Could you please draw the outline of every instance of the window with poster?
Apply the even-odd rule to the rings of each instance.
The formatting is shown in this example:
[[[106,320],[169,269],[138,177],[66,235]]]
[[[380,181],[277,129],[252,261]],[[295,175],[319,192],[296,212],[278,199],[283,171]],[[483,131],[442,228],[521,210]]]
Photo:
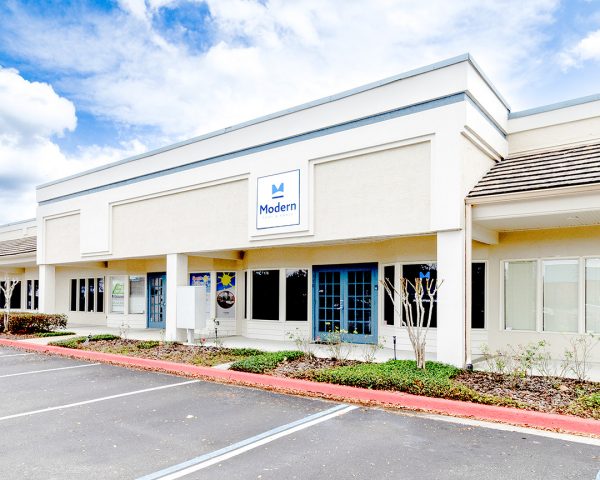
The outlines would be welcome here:
[[[217,318],[235,318],[235,306],[236,298],[235,294],[236,276],[236,272],[216,272],[216,314]]]

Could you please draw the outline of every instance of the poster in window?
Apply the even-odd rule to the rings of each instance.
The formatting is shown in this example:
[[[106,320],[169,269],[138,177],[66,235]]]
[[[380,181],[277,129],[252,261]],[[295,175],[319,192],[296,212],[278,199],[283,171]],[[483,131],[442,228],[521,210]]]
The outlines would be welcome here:
[[[111,313],[124,313],[124,301],[125,285],[123,279],[111,278]]]
[[[206,292],[205,301],[205,305],[204,310],[207,318],[211,318],[211,280],[211,276],[210,272],[202,272],[198,273],[194,273],[190,274],[190,285],[204,287]]]
[[[217,272],[216,297],[216,302],[217,318],[235,318],[235,286],[236,276],[235,272]]]

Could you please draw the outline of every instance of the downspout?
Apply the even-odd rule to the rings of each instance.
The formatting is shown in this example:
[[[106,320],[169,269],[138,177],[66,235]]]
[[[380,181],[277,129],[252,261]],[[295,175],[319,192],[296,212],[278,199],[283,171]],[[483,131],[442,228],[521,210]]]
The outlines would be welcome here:
[[[464,269],[465,267],[464,312],[464,330],[465,334],[464,341],[464,365],[469,370],[473,369],[472,363],[471,346],[471,328],[472,306],[472,206],[469,204],[465,204],[465,243],[464,256],[465,262]]]

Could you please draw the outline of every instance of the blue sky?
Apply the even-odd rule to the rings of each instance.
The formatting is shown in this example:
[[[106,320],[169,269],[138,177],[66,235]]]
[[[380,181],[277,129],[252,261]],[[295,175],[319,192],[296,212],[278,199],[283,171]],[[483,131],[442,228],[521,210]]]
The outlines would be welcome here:
[[[0,215],[0,223],[33,216],[35,210],[34,185],[236,123],[470,51],[515,111],[600,92],[600,0],[568,0],[489,1],[329,0],[259,1],[241,0],[123,0],[107,1],[5,0],[0,3],[0,202],[9,199],[15,207]]]

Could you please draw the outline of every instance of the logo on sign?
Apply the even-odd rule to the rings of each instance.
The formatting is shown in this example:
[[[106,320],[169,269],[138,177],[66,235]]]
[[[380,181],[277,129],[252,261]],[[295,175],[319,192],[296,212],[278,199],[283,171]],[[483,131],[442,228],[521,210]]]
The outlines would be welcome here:
[[[274,184],[272,186],[272,199],[276,199],[283,198],[284,194],[284,183],[280,183],[280,185],[278,186]]]
[[[293,170],[263,177],[258,177],[257,182],[256,225],[257,229],[274,228],[300,224],[300,170]]]

